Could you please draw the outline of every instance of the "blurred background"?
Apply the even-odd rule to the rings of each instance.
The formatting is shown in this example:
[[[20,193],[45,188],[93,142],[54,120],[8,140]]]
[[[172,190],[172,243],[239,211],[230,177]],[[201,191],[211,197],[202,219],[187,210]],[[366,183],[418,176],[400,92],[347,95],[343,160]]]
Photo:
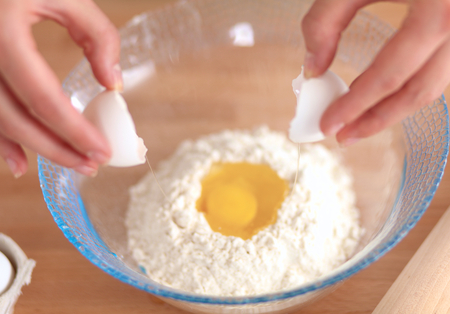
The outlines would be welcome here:
[[[0,163],[0,232],[12,237],[22,248],[28,256],[37,262],[30,285],[22,289],[23,293],[15,308],[15,314],[32,313],[157,313],[166,314],[183,312],[164,303],[153,296],[120,282],[104,273],[89,262],[68,242],[53,220],[45,205],[39,185],[36,158],[35,154],[28,152],[30,165],[29,170],[22,178],[15,180],[2,160]],[[430,207],[418,224],[401,243],[379,261],[350,279],[333,293],[320,301],[303,309],[297,313],[355,313],[371,313],[403,268],[441,216],[450,203],[450,177],[446,174]],[[38,49],[62,81],[83,56],[82,50],[73,43],[66,30],[55,23],[46,21],[32,27]],[[118,28],[136,15],[175,2],[174,0],[95,0],[99,6]],[[400,26],[407,9],[403,4],[378,3],[367,7],[367,10],[395,27]],[[450,94],[448,87],[446,92],[447,100]]]

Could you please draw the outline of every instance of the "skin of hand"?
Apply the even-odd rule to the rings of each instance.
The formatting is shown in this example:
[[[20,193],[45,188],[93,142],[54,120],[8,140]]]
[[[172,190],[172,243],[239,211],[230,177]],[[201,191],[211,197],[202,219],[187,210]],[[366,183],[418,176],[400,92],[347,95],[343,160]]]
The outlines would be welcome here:
[[[34,23],[47,19],[55,21],[67,29],[71,37],[83,50],[99,83],[109,89],[122,89],[122,77],[119,64],[120,40],[117,29],[91,0],[0,0],[0,156],[4,158],[16,178],[26,172],[28,165],[26,156],[21,145],[61,165],[90,176],[95,175],[99,165],[106,163],[110,159],[111,151],[108,143],[101,133],[74,108],[63,92],[60,82],[38,51],[32,36],[31,27]]]
[[[335,136],[342,146],[348,146],[363,138],[370,136],[399,121],[439,97],[450,81],[450,0],[411,0],[409,1],[394,1],[409,3],[409,12],[400,28],[381,50],[367,69],[351,84],[349,92],[333,102],[323,115],[321,121],[321,129],[326,136]],[[376,1],[370,0],[316,0],[302,22],[302,27],[307,51],[304,64],[305,76],[309,78],[321,75],[331,64],[335,55],[341,34],[359,9]]]

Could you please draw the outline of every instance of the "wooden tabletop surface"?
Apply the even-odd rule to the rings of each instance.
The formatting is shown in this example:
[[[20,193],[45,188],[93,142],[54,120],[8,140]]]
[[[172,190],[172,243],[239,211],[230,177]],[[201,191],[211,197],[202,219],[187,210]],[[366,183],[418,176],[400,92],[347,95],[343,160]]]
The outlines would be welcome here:
[[[184,312],[164,303],[151,295],[123,283],[111,277],[94,266],[77,251],[63,235],[53,220],[43,199],[38,180],[36,157],[34,153],[28,152],[30,168],[27,174],[17,180],[11,175],[4,162],[0,161],[0,232],[12,237],[21,247],[29,257],[37,261],[30,285],[23,288],[23,293],[15,308],[15,314],[37,313],[54,314],[75,313],[157,313],[164,314]],[[446,174],[429,208],[417,225],[400,244],[378,261],[351,278],[330,295],[295,313],[351,313],[356,314],[371,313],[401,271],[450,204],[450,176]],[[65,77],[82,56],[81,50],[73,43],[65,30],[52,22],[44,22],[37,25],[33,29],[39,49],[61,80]],[[97,2],[118,28],[133,16],[147,10],[162,6],[170,0],[98,0]],[[403,5],[382,3],[370,6],[369,10],[378,15],[384,20],[397,27],[406,13],[406,9]]]

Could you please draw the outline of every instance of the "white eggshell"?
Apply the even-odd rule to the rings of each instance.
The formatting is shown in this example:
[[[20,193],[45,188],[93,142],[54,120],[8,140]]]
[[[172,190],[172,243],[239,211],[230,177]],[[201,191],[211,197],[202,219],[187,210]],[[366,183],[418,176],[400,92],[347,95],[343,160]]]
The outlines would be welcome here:
[[[145,163],[147,150],[142,139],[137,136],[135,125],[131,116],[124,98],[116,91],[103,91],[94,98],[86,107],[83,113],[103,134],[109,142],[112,152],[112,156],[108,164],[109,166],[124,167],[133,166]]]
[[[293,142],[298,143],[316,142],[326,138],[320,129],[320,120],[324,112],[331,103],[339,97],[348,91],[348,87],[344,81],[338,76],[329,70],[319,77],[308,79],[304,79],[303,71],[297,78],[292,81],[292,86],[297,99],[296,115],[290,124],[289,137]]]
[[[0,253],[0,295],[7,291],[8,289],[11,285],[15,277],[15,272],[13,267],[11,263],[7,257],[1,252]]]

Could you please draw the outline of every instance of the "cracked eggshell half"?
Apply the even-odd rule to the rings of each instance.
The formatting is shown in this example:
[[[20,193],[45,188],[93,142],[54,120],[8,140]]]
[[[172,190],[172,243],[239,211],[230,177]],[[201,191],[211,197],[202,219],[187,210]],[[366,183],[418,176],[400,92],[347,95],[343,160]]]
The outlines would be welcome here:
[[[128,110],[127,104],[119,92],[106,90],[100,93],[88,104],[83,112],[84,116],[94,124],[102,133],[108,141],[112,151],[112,156],[107,165],[118,167],[126,167],[133,166],[145,163],[147,150],[142,139],[137,136],[134,122]]]
[[[304,79],[303,69],[301,73],[297,78],[292,81],[292,87],[297,99],[297,104],[295,118],[290,122],[289,137],[293,142],[298,143],[316,142],[325,139],[325,135],[320,131],[320,120],[327,107],[335,100],[339,97],[348,92],[349,88],[343,80],[334,73],[328,70],[318,78]]]

